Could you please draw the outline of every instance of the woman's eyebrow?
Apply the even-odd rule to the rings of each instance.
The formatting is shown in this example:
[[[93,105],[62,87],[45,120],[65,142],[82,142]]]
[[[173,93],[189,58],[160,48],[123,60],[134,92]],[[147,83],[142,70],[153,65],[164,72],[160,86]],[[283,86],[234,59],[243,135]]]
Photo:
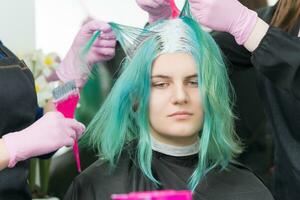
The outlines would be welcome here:
[[[155,78],[170,79],[171,79],[171,77],[166,75],[158,75],[160,74],[151,76],[152,79]]]
[[[167,79],[171,79],[171,77],[170,76],[158,74],[159,75],[155,75],[151,76],[152,79],[155,78]],[[196,74],[191,74],[193,75],[189,75],[185,77],[185,79],[189,79],[196,78],[199,76]]]
[[[187,76],[184,78],[188,79],[197,78],[198,76],[198,74],[194,74],[192,75]]]

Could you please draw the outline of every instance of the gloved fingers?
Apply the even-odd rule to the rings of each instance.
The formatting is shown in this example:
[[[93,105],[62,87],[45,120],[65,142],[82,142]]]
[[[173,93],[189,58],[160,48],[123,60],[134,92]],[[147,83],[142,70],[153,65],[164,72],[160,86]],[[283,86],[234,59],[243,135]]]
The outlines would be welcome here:
[[[55,111],[49,111],[51,112],[47,112],[41,119],[38,120],[40,120],[44,118],[48,118],[48,117],[52,118],[52,117],[57,119],[61,119],[65,118],[63,114],[61,112]]]
[[[152,0],[148,1],[146,1],[140,4],[141,8],[142,8],[147,11],[150,9],[151,11],[151,9],[159,7],[159,4],[156,2]]]
[[[210,5],[209,7],[210,3],[209,5],[210,2],[206,2],[204,3],[198,0],[189,0],[190,4],[190,8],[193,9],[202,10],[202,11],[208,9],[209,9]]]
[[[208,5],[209,4],[204,4],[198,1],[194,0],[189,0],[190,2],[190,6],[191,6],[190,8],[192,9],[204,11],[208,9],[210,9]]]
[[[73,138],[69,138],[64,141],[64,146],[70,147],[74,145],[74,139]]]
[[[144,9],[146,7],[151,7],[154,8],[152,7],[158,4],[152,0],[138,0],[136,1],[139,6]]]
[[[116,35],[112,32],[108,32],[110,33],[105,33],[100,35],[100,36],[97,40],[96,42],[100,40],[116,40]]]
[[[154,1],[152,1],[152,2],[146,5],[144,5],[145,10],[147,10],[151,11],[152,10],[153,11],[157,9],[161,6],[160,4]]]
[[[81,136],[82,134],[85,130],[85,126],[81,123],[77,121],[74,119],[70,119],[66,118],[65,121],[65,125],[73,131],[68,131],[70,132],[70,136],[74,138],[74,140],[77,136]],[[74,134],[73,132],[74,130]]]
[[[146,5],[148,6],[143,6],[142,9],[146,11],[150,14],[155,13],[153,12],[157,12],[157,5],[150,6]]]
[[[83,135],[85,130],[86,130],[84,125],[80,123],[81,125],[82,126],[78,127],[75,129],[76,139],[78,139]]]
[[[110,55],[106,55],[100,54],[95,53],[93,56],[94,60],[98,62],[103,61],[107,61],[112,59],[115,55],[115,54]]]
[[[165,5],[163,6],[170,5],[170,0],[152,0],[159,5]]]
[[[82,30],[84,33],[91,34],[95,32],[96,31],[100,30],[100,31],[105,33],[108,32],[112,31],[112,30],[109,24],[108,23],[95,20],[93,20],[89,22],[83,26]]]
[[[102,39],[112,40],[116,40],[116,37],[113,31],[108,31],[110,32],[101,33],[99,38]]]
[[[68,140],[71,139],[73,140],[77,138],[76,136],[76,132],[73,128],[69,127],[64,128],[63,130],[61,130],[60,134],[64,134],[64,137],[61,137],[61,141],[62,139],[64,146]]]
[[[108,47],[115,48],[116,44],[116,40],[108,40],[100,39],[96,41],[95,42],[93,45],[93,47],[97,48],[100,47]]]
[[[115,54],[115,48],[105,47],[101,47],[103,48],[92,48],[92,51],[99,55],[108,56],[114,56]]]

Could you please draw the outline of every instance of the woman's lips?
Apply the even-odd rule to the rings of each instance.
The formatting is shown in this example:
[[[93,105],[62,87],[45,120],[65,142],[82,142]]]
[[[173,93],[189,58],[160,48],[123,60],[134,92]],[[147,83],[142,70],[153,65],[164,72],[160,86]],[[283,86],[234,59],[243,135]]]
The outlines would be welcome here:
[[[179,111],[175,112],[167,116],[169,117],[177,119],[185,119],[190,118],[193,114],[189,112],[185,111]]]

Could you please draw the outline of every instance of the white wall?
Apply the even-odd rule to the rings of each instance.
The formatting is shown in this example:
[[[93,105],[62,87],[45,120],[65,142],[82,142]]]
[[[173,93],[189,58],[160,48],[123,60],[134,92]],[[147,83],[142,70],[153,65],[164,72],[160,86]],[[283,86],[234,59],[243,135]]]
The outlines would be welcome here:
[[[135,0],[0,0],[0,39],[10,48],[17,53],[22,53],[30,51],[36,48],[41,49],[47,53],[53,51],[59,53],[59,55],[64,56],[77,32],[83,20],[89,15],[101,20],[110,21],[133,26],[142,27],[147,19],[147,14],[140,9],[136,4]],[[180,9],[183,5],[184,0],[174,0]],[[272,6],[277,0],[268,0]]]
[[[46,52],[54,51],[58,53],[62,56],[64,56],[72,42],[82,22],[88,15],[100,20],[111,21],[127,25],[142,27],[147,20],[147,14],[140,9],[134,0],[36,0],[36,30],[37,40],[36,38],[37,47],[42,49]],[[175,0],[175,1],[179,8],[182,8],[185,0]],[[268,0],[272,6],[277,0]]]
[[[89,15],[97,19],[105,21],[112,21],[123,24],[137,26],[143,26],[147,19],[147,14],[140,9],[136,4],[135,0],[36,0],[36,22],[37,48],[41,48],[46,52],[54,51],[58,53],[62,56],[64,56],[72,42],[84,19]]]
[[[22,53],[26,52],[31,51],[35,48],[35,14],[34,10],[35,10],[34,0],[0,0],[0,40],[8,47],[16,53]]]
[[[36,36],[37,48],[42,50],[47,53],[50,52],[55,52],[64,55],[71,44],[85,16],[77,0],[35,0],[36,4],[36,9],[35,13],[36,17],[35,21],[36,25]]]

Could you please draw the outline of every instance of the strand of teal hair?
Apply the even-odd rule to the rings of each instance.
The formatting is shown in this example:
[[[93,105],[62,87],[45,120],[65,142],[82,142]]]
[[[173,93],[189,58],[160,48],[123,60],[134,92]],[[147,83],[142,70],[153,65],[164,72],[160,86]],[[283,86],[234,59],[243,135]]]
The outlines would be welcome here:
[[[190,6],[188,0],[186,0],[182,9],[179,16],[182,17],[186,17],[193,18],[193,17],[190,10]]]
[[[150,76],[152,63],[149,62],[147,66],[142,67],[138,65],[133,65],[129,63],[142,63],[143,59],[148,56],[150,50],[155,48],[149,43],[147,48],[143,48],[149,52],[145,52],[141,51],[134,59],[139,59],[139,61],[134,60],[128,63],[123,73],[116,82],[109,95],[99,111],[94,118],[88,128],[84,138],[89,138],[87,143],[97,149],[99,153],[99,156],[106,160],[113,166],[114,166],[118,159],[125,142],[129,142],[133,137],[138,139],[138,160],[142,171],[148,178],[154,182],[157,182],[153,176],[151,170],[152,153],[149,136],[148,117],[148,102],[150,91]],[[127,105],[134,105],[137,99],[140,100],[137,113],[133,112],[133,108]],[[136,95],[136,97],[131,97],[132,95]],[[153,55],[154,50],[150,53]]]
[[[85,56],[86,56],[90,50],[97,38],[101,36],[100,35],[101,31],[99,30],[97,30],[92,36],[87,43],[83,49],[82,53],[84,57]]]
[[[80,53],[79,51],[79,55],[78,55],[81,61],[81,65],[79,67],[80,70],[85,73],[87,72],[91,72],[90,78],[92,75],[99,76],[99,79],[102,78],[99,75],[99,72],[97,75],[98,69],[98,64],[94,64],[92,67],[92,69],[91,71],[89,65],[88,61],[87,56],[91,49],[94,43],[99,36],[100,38],[101,31],[99,30],[95,32],[82,49]]]
[[[149,116],[149,112],[148,108],[150,95],[151,85],[151,81],[150,76],[151,78],[152,61],[154,60],[154,56],[148,56],[151,55],[156,55],[156,50],[153,44],[155,40],[148,40],[141,48],[134,57],[131,63],[137,63],[137,71],[138,79],[137,83],[144,85],[140,89],[139,94],[140,100],[138,108],[139,116],[138,123],[140,128],[138,146],[138,157],[139,165],[144,174],[152,181],[156,184],[160,183],[154,178],[151,170],[152,156],[152,151],[150,139]],[[148,62],[143,66],[139,66],[138,63],[143,63],[146,57],[148,57]]]
[[[200,181],[209,171],[218,166],[225,168],[232,159],[234,154],[240,151],[239,147],[236,143],[233,132],[233,116],[231,110],[231,105],[229,95],[229,89],[228,87],[229,81],[224,63],[219,49],[212,39],[210,35],[200,30],[200,28],[196,22],[188,18],[183,18],[183,21],[189,25],[195,32],[198,38],[197,41],[201,42],[200,49],[201,53],[201,57],[193,56],[200,61],[201,70],[197,72],[200,74],[200,93],[205,90],[205,96],[202,96],[203,100],[204,110],[205,115],[204,120],[204,125],[201,134],[198,165],[190,179],[189,186],[190,189],[194,190]]]
[[[81,58],[83,62],[83,63],[87,63],[87,56],[90,51],[92,46],[97,38],[98,37],[100,36],[101,31],[96,31],[83,48],[80,55],[79,55]],[[86,131],[86,134],[80,139],[79,144],[82,147],[88,147],[89,149],[91,143],[90,140],[95,136],[91,134],[90,135],[91,131]],[[93,66],[93,70],[92,73],[94,73],[98,70],[95,68],[99,66]],[[94,116],[90,123],[90,128],[92,123],[94,120],[95,122],[95,117]],[[87,69],[81,69],[84,70],[89,70]],[[101,109],[103,106],[100,107],[100,108]],[[94,148],[93,145],[92,148]]]

